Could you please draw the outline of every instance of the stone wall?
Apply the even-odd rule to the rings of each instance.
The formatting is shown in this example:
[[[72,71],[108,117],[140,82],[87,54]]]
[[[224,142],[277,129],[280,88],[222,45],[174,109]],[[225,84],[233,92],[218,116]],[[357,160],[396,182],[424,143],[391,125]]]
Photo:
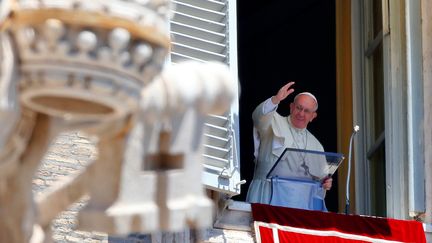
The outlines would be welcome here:
[[[96,158],[97,154],[94,146],[95,142],[83,135],[75,132],[76,133],[66,133],[62,134],[54,141],[44,159],[33,180],[33,191],[36,195],[46,190],[57,181],[63,179],[68,175],[78,172],[91,161]],[[86,203],[86,198],[82,198],[81,200],[73,205],[66,211],[60,214],[52,224],[53,234],[53,239],[57,242],[108,242],[108,236],[103,233],[93,233],[78,231],[74,230],[78,210]]]
[[[62,134],[53,142],[33,180],[33,191],[36,195],[46,190],[57,181],[63,179],[69,174],[77,173],[98,156],[94,145],[96,141],[80,133],[74,132]],[[53,239],[57,242],[61,243],[66,242],[84,242],[88,243],[93,242],[128,243],[155,242],[188,242],[193,236],[188,231],[177,233],[147,235],[141,234],[132,234],[123,237],[115,236],[110,236],[103,232],[87,232],[75,230],[77,213],[85,204],[88,198],[84,197],[80,201],[75,203],[67,210],[61,213],[52,223],[52,229]],[[228,230],[217,229],[213,228],[199,233],[201,239],[205,242],[254,242],[251,233],[246,231]]]

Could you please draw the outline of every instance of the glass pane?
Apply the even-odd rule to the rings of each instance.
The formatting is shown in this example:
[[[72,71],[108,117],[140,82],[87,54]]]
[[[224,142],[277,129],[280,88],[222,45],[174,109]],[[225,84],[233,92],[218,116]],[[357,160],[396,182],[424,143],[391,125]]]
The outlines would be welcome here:
[[[373,136],[375,140],[378,138],[384,129],[384,113],[385,115],[384,106],[384,87],[383,64],[383,46],[381,42],[374,52],[373,57],[373,82],[371,86],[373,87],[373,109],[374,119],[373,123],[374,127],[374,132]]]
[[[382,41],[375,50],[372,57],[372,78],[370,86],[372,88],[371,93],[372,97],[370,97],[371,101],[371,123],[372,127],[370,136],[375,141],[377,141],[378,137],[382,134],[385,128],[384,120],[385,116],[384,103],[384,89],[383,46]],[[384,140],[376,151],[372,155],[370,162],[371,188],[370,187],[371,194],[371,214],[377,216],[386,216],[386,196],[385,153],[385,138]],[[376,16],[374,26],[381,26],[381,19]],[[377,3],[381,1],[373,1]],[[378,10],[375,9],[374,12]]]
[[[370,161],[371,189],[371,215],[386,217],[386,191],[385,184],[386,186],[385,163],[385,142],[380,147],[374,154]]]
[[[376,35],[381,31],[383,27],[382,14],[382,1],[380,0],[374,0],[372,1],[373,7],[373,30],[374,36],[378,36]]]

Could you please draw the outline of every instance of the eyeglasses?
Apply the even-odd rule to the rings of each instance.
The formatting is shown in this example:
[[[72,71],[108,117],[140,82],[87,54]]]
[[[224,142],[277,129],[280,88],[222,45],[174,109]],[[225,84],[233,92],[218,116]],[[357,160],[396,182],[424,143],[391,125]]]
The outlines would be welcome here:
[[[305,108],[302,106],[298,104],[293,104],[295,105],[295,109],[297,112],[301,112],[302,110],[305,114],[309,115],[313,113],[314,111],[310,109]]]

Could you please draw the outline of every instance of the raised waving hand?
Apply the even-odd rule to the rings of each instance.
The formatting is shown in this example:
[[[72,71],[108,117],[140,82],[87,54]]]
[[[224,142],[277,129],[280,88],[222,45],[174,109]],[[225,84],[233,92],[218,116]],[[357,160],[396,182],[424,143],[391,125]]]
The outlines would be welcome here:
[[[278,104],[283,100],[289,96],[287,95],[289,95],[294,92],[294,89],[290,87],[296,82],[291,81],[280,88],[276,95],[275,95],[271,98],[274,105]]]

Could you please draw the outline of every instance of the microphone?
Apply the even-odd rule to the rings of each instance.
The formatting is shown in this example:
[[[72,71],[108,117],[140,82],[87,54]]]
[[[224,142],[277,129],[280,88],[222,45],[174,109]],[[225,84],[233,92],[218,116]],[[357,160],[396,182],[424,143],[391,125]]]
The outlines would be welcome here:
[[[358,125],[355,125],[353,129],[353,131],[350,138],[349,148],[348,161],[348,168],[346,184],[346,201],[345,214],[348,215],[350,205],[349,194],[349,190],[351,165],[351,161],[352,145],[354,137],[360,129]]]

